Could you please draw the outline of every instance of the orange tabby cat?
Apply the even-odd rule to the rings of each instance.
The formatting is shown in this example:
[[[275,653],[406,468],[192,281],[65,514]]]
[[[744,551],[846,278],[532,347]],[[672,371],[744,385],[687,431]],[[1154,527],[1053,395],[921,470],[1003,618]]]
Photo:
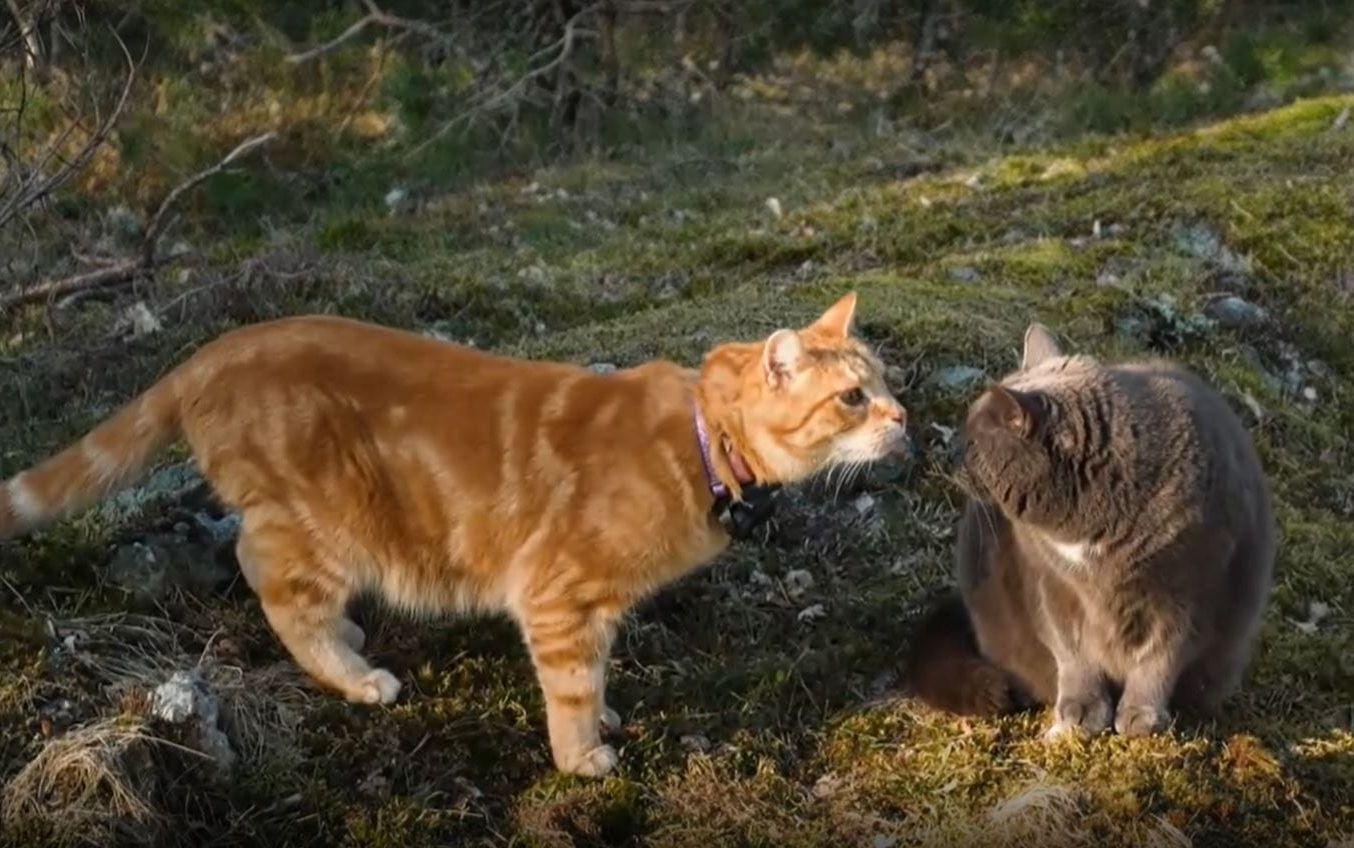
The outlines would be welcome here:
[[[395,676],[360,656],[365,634],[344,612],[351,598],[368,590],[403,608],[424,613],[470,609],[506,611],[520,624],[544,693],[554,762],[563,771],[600,776],[615,766],[616,752],[600,740],[599,725],[620,720],[603,702],[605,662],[618,620],[639,598],[716,557],[730,539],[711,511],[721,483],[738,499],[745,484],[793,483],[832,465],[879,460],[903,441],[905,412],[884,386],[878,359],[849,334],[856,298],[851,293],[803,331],[779,330],[762,343],[722,345],[709,353],[699,374],[662,361],[607,375],[566,364],[513,360],[383,327],[325,316],[287,319],[239,329],[213,341],[78,443],[0,487],[0,538],[7,538],[91,502],[134,476],[165,444],[182,435],[221,499],[243,514],[237,558],[274,631],[306,672],[356,702],[389,703],[401,687]]]

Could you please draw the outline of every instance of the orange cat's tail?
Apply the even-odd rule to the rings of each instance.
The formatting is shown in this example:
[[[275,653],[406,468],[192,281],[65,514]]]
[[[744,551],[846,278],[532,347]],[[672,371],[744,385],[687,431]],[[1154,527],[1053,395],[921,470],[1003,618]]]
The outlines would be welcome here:
[[[176,438],[180,431],[180,408],[175,376],[171,373],[68,448],[28,470],[20,473],[0,486],[0,539],[11,538],[95,502],[114,489],[133,480],[161,449]]]
[[[962,715],[993,716],[1011,711],[1014,706],[1011,682],[1005,672],[981,656],[963,600],[956,594],[951,594],[929,611],[916,633],[908,665],[907,684],[908,692],[931,707]]]

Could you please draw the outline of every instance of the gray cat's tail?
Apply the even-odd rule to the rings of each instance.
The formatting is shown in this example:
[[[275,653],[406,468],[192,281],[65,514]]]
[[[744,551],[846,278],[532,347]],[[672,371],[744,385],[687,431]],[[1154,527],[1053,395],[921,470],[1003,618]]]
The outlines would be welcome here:
[[[1008,674],[981,655],[965,606],[957,594],[951,593],[930,610],[921,623],[913,640],[907,671],[907,690],[930,707],[961,715],[994,716],[1012,711],[1016,706],[1017,697]]]

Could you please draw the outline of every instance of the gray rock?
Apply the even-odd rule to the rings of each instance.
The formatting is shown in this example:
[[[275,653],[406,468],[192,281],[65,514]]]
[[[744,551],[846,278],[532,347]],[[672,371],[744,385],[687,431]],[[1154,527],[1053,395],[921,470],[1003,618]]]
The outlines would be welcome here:
[[[957,282],[968,283],[974,283],[979,281],[982,275],[977,269],[971,266],[953,266],[948,271],[948,276],[953,280]]]
[[[1175,244],[1181,252],[1217,266],[1225,272],[1236,273],[1249,273],[1251,266],[1250,261],[1227,248],[1218,232],[1205,224],[1200,223],[1177,228],[1175,232]]]
[[[218,559],[217,552],[224,542],[195,542],[172,534],[157,534],[119,547],[114,553],[105,573],[109,581],[144,602],[154,602],[163,598],[171,588],[178,588],[195,595],[209,595],[221,589],[233,579],[235,572]],[[223,519],[218,523],[229,526],[229,519]]]
[[[193,463],[181,463],[159,470],[137,487],[120,492],[105,501],[98,507],[101,520],[113,524],[124,524],[139,518],[154,508],[177,501],[205,482]]]
[[[962,391],[971,389],[981,384],[986,378],[986,373],[981,369],[972,366],[960,365],[942,367],[932,372],[927,381],[931,385],[946,391]]]
[[[1268,315],[1264,309],[1235,295],[1228,295],[1214,300],[1205,306],[1204,314],[1222,326],[1232,329],[1247,329],[1267,323]]]
[[[169,679],[157,686],[152,695],[151,713],[163,722],[185,727],[192,744],[203,753],[209,756],[223,773],[229,773],[238,759],[227,736],[220,728],[220,703],[204,679],[194,670],[174,672]]]
[[[599,374],[608,374],[616,372],[619,368],[614,363],[606,362],[598,362],[587,365],[588,369]]]

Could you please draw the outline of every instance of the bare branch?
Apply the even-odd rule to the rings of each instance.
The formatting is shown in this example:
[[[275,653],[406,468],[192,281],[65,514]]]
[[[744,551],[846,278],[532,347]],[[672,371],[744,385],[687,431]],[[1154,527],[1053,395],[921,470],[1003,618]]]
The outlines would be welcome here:
[[[144,232],[142,243],[142,259],[148,266],[154,263],[154,253],[162,231],[167,222],[167,215],[175,203],[187,192],[209,178],[219,173],[243,156],[276,138],[276,132],[268,132],[240,143],[221,160],[214,165],[195,174],[187,180],[176,186],[164,199],[150,220]]]
[[[127,77],[113,109],[96,127],[70,160],[61,159],[61,149],[79,125],[73,119],[58,137],[48,145],[28,174],[17,177],[17,187],[0,199],[0,229],[32,206],[43,201],[85,169],[97,151],[109,138],[127,103],[137,74],[137,66],[126,45],[114,31],[113,36],[122,51],[128,67]],[[47,165],[55,159],[61,163],[52,175],[44,177]],[[16,161],[10,161],[9,170],[15,171],[22,166]],[[17,151],[5,151],[5,158],[9,159],[12,155],[17,159]]]
[[[406,156],[414,157],[455,129],[473,120],[476,116],[515,102],[522,98],[531,84],[557,71],[572,59],[577,40],[601,37],[599,32],[582,28],[581,23],[585,18],[597,14],[604,4],[600,2],[584,7],[565,22],[563,34],[555,41],[536,51],[527,61],[528,70],[506,87],[496,92],[484,92],[462,112],[444,123],[427,138],[412,148]]]
[[[389,13],[382,9],[372,0],[363,0],[363,4],[368,13],[349,27],[342,33],[330,41],[304,52],[287,56],[285,60],[292,64],[301,64],[333,51],[352,39],[370,26],[374,25],[418,34],[435,40],[446,41],[448,37],[444,32],[433,25],[423,21],[405,18]]]
[[[112,265],[54,280],[49,280],[0,297],[0,312],[18,305],[62,297],[79,291],[103,288],[122,284],[133,279],[146,268],[140,258],[124,260]]]
[[[159,258],[156,253],[159,240],[168,223],[172,208],[186,193],[212,176],[219,173],[244,156],[275,138],[276,132],[269,132],[243,141],[214,165],[196,173],[173,188],[161,203],[145,228],[140,249],[137,255],[99,268],[58,279],[46,281],[0,296],[0,312],[23,304],[59,298],[78,293],[118,286],[153,272],[156,268],[182,257]]]
[[[378,22],[376,18],[369,14],[354,23],[338,36],[330,41],[301,53],[287,55],[286,62],[293,64],[301,64],[333,51],[359,34],[369,26]]]

